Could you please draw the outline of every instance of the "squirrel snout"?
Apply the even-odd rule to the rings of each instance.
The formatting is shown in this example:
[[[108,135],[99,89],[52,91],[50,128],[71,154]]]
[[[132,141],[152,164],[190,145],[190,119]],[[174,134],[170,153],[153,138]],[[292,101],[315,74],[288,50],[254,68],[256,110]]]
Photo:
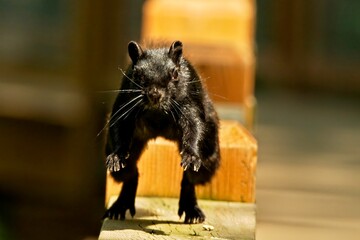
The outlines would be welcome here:
[[[147,95],[149,100],[152,104],[155,104],[159,103],[162,96],[161,92],[156,88],[151,88],[153,89],[150,89]]]

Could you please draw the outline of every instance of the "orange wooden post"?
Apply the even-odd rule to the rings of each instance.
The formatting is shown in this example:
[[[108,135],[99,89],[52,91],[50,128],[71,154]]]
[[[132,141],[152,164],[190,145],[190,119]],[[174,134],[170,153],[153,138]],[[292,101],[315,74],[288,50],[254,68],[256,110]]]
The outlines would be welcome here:
[[[168,41],[180,40],[184,42],[184,53],[198,69],[207,83],[210,95],[219,106],[239,108],[241,115],[236,117],[243,122],[247,128],[251,128],[254,120],[254,110],[256,102],[254,96],[254,76],[255,68],[254,45],[255,11],[255,0],[213,0],[209,1],[199,0],[149,0],[144,3],[143,14],[142,38],[144,42],[157,40]]]

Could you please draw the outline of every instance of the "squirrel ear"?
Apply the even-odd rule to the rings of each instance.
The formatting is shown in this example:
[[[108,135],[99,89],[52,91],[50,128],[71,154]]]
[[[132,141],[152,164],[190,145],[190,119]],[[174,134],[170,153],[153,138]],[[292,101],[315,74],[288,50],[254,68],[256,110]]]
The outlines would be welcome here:
[[[168,53],[170,58],[172,59],[174,63],[178,65],[180,63],[180,59],[182,55],[182,48],[183,46],[181,41],[174,41],[171,45],[170,50],[169,48],[169,53]]]
[[[143,51],[139,44],[134,41],[130,41],[128,45],[128,53],[134,65],[136,64],[140,57],[143,53]]]

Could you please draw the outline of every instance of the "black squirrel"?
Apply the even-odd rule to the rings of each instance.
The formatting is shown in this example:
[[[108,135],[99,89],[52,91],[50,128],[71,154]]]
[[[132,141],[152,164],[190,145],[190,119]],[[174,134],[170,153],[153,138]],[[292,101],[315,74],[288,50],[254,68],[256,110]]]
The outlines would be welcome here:
[[[138,173],[137,162],[144,148],[149,140],[159,136],[177,142],[181,157],[181,165],[184,171],[181,186],[178,215],[181,217],[185,211],[185,223],[199,223],[205,221],[205,216],[198,205],[195,190],[195,185],[204,184],[209,181],[219,166],[220,162],[220,155],[218,135],[218,118],[215,110],[201,79],[192,65],[183,56],[183,44],[179,41],[173,42],[169,48],[155,48],[143,50],[138,43],[131,41],[128,45],[128,53],[132,62],[126,71],[122,71],[123,77],[119,93],[114,103],[111,116],[108,124],[109,128],[106,147],[106,166],[112,176],[116,181],[123,182],[122,190],[114,204],[106,211],[104,218],[120,219],[124,221],[126,210],[130,211],[131,216],[135,216],[135,199],[138,182]]]

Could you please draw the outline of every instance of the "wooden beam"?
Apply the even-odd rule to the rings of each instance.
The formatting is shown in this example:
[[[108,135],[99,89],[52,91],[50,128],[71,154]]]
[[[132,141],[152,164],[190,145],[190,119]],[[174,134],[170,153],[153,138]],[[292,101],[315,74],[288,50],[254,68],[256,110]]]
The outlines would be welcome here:
[[[204,186],[197,186],[196,190],[199,198],[217,200],[234,201],[251,203],[255,202],[255,174],[257,158],[257,142],[248,131],[237,122],[233,121],[221,121],[220,128],[221,165],[211,183]],[[178,197],[180,192],[180,184],[182,176],[182,169],[180,166],[180,156],[176,144],[161,138],[159,138],[154,141],[149,142],[148,146],[139,160],[139,183],[137,195],[142,196],[171,197]],[[121,184],[114,181],[108,173],[107,179],[106,198],[106,204],[111,196],[118,195],[121,188]]]

